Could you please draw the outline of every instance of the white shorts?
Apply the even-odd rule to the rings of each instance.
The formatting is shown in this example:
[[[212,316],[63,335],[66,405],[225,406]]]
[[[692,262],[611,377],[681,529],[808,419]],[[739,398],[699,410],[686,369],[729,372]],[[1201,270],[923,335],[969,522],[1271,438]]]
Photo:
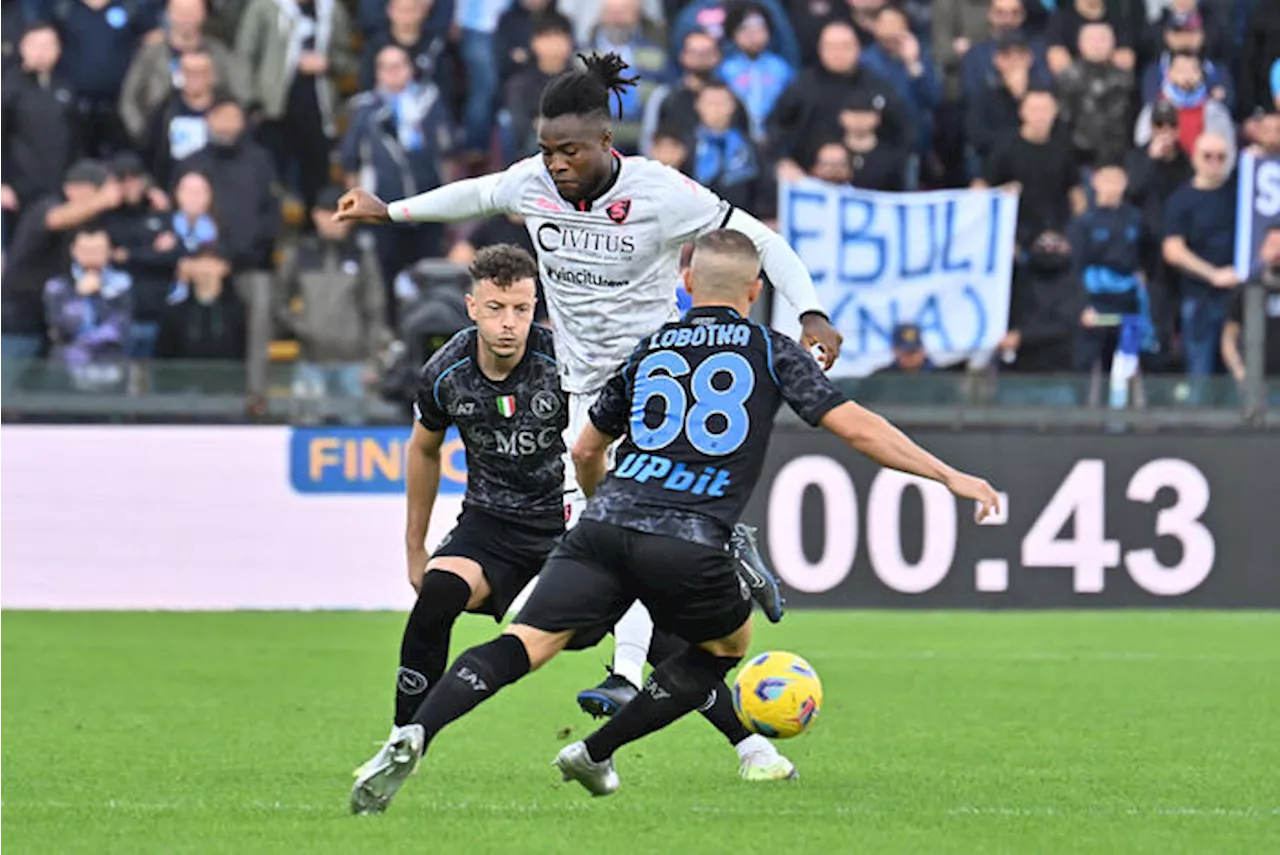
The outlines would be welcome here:
[[[571,458],[572,448],[582,430],[589,424],[589,412],[599,395],[599,390],[589,393],[569,393],[569,421],[564,436],[566,446],[565,469],[565,498],[569,511],[568,523],[570,527],[575,524],[586,503],[586,496],[579,488],[576,477],[576,472]],[[613,468],[615,461],[615,452],[619,442],[614,442],[609,448],[607,457],[609,470]]]

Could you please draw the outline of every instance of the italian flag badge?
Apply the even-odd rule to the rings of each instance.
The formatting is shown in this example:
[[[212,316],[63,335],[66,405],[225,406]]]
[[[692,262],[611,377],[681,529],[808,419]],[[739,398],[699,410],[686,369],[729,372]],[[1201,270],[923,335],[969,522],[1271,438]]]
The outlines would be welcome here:
[[[498,396],[496,400],[497,409],[502,416],[506,418],[510,418],[515,415],[516,407],[516,399],[514,395]]]

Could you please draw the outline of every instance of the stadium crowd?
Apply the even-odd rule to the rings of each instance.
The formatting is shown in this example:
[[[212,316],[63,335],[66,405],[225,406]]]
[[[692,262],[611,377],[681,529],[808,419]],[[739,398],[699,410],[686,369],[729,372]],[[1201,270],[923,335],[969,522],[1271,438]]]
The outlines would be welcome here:
[[[488,172],[535,152],[538,92],[584,50],[618,51],[642,79],[617,106],[616,147],[668,163],[765,220],[776,216],[777,182],[803,176],[880,191],[997,185],[1020,193],[1013,304],[999,362],[1024,373],[1086,370],[1109,357],[1120,334],[1141,334],[1150,370],[1241,376],[1239,282],[1234,271],[1237,157],[1245,147],[1280,156],[1280,0],[390,0],[6,0],[3,4],[3,356],[49,356],[66,365],[76,387],[111,386],[128,360],[240,360],[266,340],[250,335],[254,301],[269,293],[266,338],[298,342],[272,353],[297,362],[297,382],[316,393],[362,395],[422,323],[461,326],[461,309],[426,258],[465,263],[482,246],[509,240],[533,249],[519,222],[505,218],[456,229],[427,224],[354,231],[330,216],[344,187],[362,186],[389,200],[419,193],[456,178]],[[929,367],[909,326],[895,333],[902,371]],[[1280,241],[1270,240],[1262,275],[1280,281]],[[1272,299],[1272,369],[1280,339],[1280,299]],[[1122,314],[1149,320],[1137,333],[1104,321]]]

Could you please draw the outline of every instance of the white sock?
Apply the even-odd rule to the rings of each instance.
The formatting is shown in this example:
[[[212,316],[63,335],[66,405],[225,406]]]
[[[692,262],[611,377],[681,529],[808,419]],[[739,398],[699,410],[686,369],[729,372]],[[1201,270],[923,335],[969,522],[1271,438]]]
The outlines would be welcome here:
[[[741,761],[751,754],[762,753],[777,754],[777,749],[768,739],[758,734],[752,734],[734,746]]]
[[[613,668],[614,673],[625,678],[639,689],[643,684],[644,678],[643,674],[653,630],[653,622],[644,606],[639,602],[635,602],[614,627],[615,645]]]

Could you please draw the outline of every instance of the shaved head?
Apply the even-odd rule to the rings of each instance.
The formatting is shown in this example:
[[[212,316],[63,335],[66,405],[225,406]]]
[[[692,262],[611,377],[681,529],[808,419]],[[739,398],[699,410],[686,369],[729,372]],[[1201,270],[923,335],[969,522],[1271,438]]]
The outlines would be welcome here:
[[[720,229],[705,234],[696,241],[686,280],[688,289],[696,304],[754,302],[760,290],[760,260],[758,251],[751,239],[739,231],[728,229]]]

